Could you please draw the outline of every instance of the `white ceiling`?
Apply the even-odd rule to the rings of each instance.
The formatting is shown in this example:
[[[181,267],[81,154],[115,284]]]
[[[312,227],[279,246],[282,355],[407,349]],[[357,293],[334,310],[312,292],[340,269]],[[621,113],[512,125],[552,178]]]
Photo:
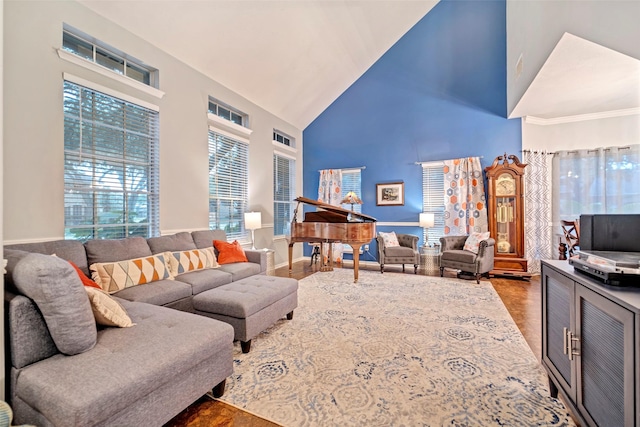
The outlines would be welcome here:
[[[636,59],[565,32],[556,46],[531,84],[510,115],[511,118],[526,116],[533,121],[541,124],[580,120],[618,115],[640,114],[640,61]]]
[[[155,0],[78,0],[97,13],[114,22],[263,108],[300,129],[304,129],[414,25],[436,5],[437,0]]]
[[[305,128],[415,24],[437,4],[438,0],[78,0],[84,5],[189,65],[223,85],[300,129]],[[527,117],[541,122],[564,121],[569,117],[594,118],[604,115],[640,114],[640,61],[567,33],[561,39],[509,117]]]

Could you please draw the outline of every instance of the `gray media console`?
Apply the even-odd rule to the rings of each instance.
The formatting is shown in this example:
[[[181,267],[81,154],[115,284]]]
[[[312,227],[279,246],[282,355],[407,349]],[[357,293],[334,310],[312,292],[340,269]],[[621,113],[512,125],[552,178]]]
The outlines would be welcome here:
[[[613,426],[640,427],[640,364],[640,325],[640,288],[617,288],[605,286],[592,279],[578,273],[565,261],[551,260],[542,262],[541,282],[542,290],[542,363],[548,374],[552,395],[562,394],[567,404],[583,426]]]

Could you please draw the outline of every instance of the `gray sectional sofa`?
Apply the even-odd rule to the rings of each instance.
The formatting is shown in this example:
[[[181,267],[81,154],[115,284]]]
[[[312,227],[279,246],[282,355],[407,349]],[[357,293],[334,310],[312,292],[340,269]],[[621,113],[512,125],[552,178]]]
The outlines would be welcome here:
[[[233,342],[239,335],[229,323],[213,319],[206,306],[199,309],[201,315],[194,314],[193,297],[234,284],[233,294],[244,281],[253,289],[262,281],[253,276],[265,274],[267,266],[265,251],[245,251],[249,261],[223,265],[218,268],[196,270],[177,275],[173,280],[156,280],[149,283],[125,288],[111,295],[124,307],[135,326],[126,328],[96,326],[92,316],[89,327],[86,317],[88,302],[81,282],[70,261],[91,278],[89,267],[95,263],[122,261],[172,251],[182,251],[212,247],[213,240],[226,240],[225,232],[218,230],[203,230],[147,239],[136,237],[117,240],[92,240],[85,243],[67,240],[9,245],[4,246],[5,258],[9,260],[5,277],[5,324],[7,328],[8,389],[6,395],[14,411],[15,422],[46,426],[162,425],[200,397],[213,389],[214,395],[223,395],[225,380],[233,370]],[[275,302],[259,295],[250,295],[248,306],[253,308],[257,299],[263,299],[262,311],[254,316],[272,322],[284,313],[289,317],[297,303],[297,284],[287,282],[286,305],[274,313]],[[62,309],[46,304],[67,296],[71,298]],[[273,286],[273,278],[263,276],[268,286]],[[59,294],[49,296],[51,288]],[[87,347],[76,352],[74,346]],[[79,291],[82,298],[73,300]]]

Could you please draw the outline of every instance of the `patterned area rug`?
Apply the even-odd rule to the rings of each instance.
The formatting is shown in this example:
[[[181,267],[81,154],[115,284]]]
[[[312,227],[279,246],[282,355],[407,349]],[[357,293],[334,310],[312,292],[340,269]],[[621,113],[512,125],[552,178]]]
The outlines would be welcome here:
[[[236,343],[234,371],[222,400],[287,426],[570,426],[574,425],[561,402],[549,396],[546,375],[490,283],[401,274],[360,271],[359,283],[353,284],[353,270],[337,269],[332,272],[317,273],[300,281],[299,304],[292,321],[282,320],[253,340],[251,352],[243,355]]]

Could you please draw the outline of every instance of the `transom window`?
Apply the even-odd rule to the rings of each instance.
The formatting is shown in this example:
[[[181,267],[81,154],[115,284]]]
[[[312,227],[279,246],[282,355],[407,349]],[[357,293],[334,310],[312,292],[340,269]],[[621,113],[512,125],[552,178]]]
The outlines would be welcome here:
[[[274,203],[274,236],[282,236],[288,234],[291,221],[293,217],[295,186],[295,160],[283,154],[275,152],[273,157]]]
[[[80,33],[66,28],[63,32],[63,40],[62,49],[102,66],[112,71],[125,76],[149,86],[156,87],[157,76],[157,70],[144,66],[141,61],[136,60],[121,52],[116,49],[106,45]]]
[[[85,241],[89,239],[123,238],[133,236],[151,237],[159,235],[159,151],[158,112],[65,80],[63,99],[64,121],[64,184],[65,238]]]
[[[275,141],[289,147],[294,147],[293,139],[285,134],[279,131],[274,130],[273,135],[273,141]]]
[[[232,122],[236,124],[241,126],[245,126],[246,120],[246,115],[237,110],[233,108],[223,104],[216,100],[211,99],[209,102],[208,112],[212,114]]]
[[[248,144],[210,129],[208,138],[209,156],[209,229],[219,229],[224,230],[230,240],[237,239],[245,241],[248,237],[244,226],[243,215],[248,206]]]

